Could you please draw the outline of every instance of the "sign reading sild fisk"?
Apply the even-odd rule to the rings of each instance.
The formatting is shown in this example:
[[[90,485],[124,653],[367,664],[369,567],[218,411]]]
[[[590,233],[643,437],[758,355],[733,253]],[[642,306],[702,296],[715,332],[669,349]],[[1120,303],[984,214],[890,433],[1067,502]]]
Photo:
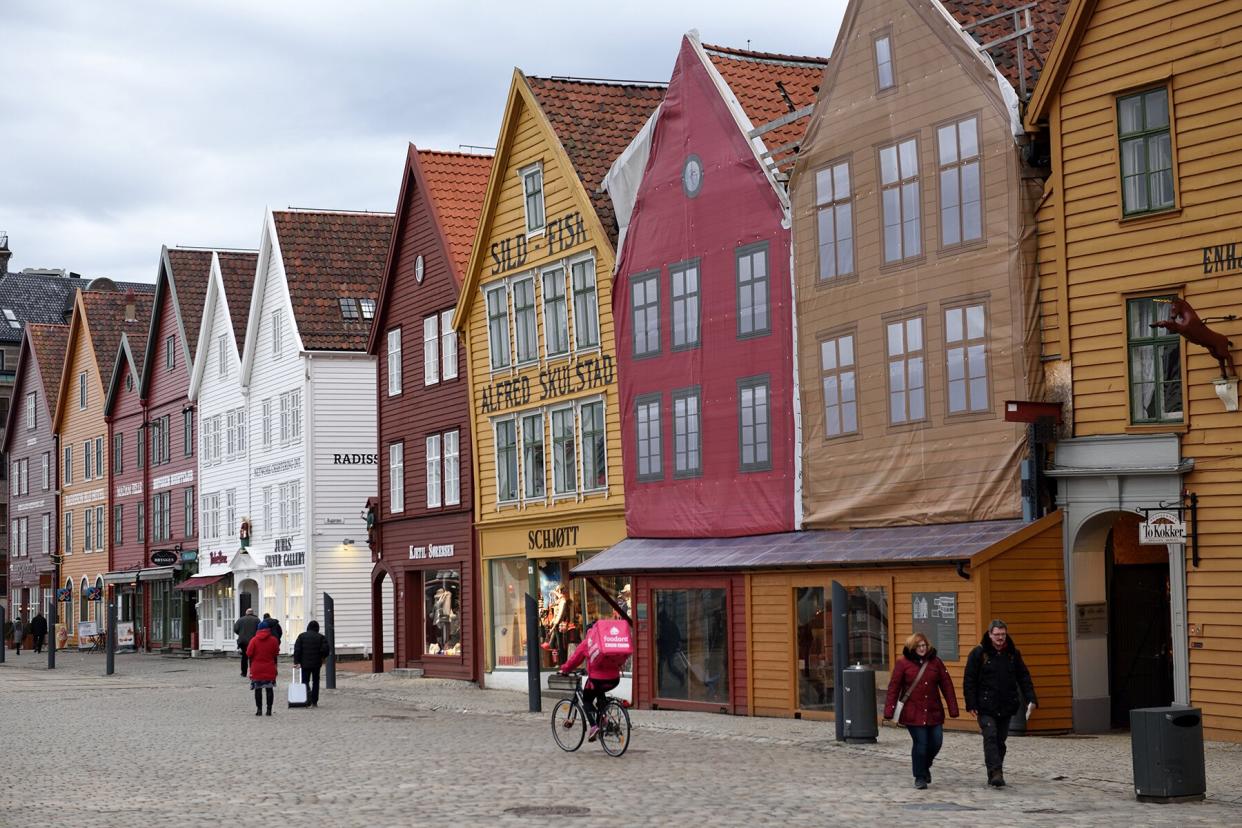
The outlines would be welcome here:
[[[550,401],[569,394],[601,387],[613,383],[616,375],[614,358],[609,354],[596,357],[580,358],[575,365],[567,364],[541,370],[538,375],[539,401]],[[530,404],[533,387],[529,377],[520,376],[499,381],[483,387],[480,394],[481,410],[485,415],[499,410]]]
[[[1148,513],[1146,520],[1139,525],[1139,543],[1146,545],[1163,545],[1167,544],[1184,545],[1186,541],[1186,528],[1178,512],[1173,510],[1153,510]]]

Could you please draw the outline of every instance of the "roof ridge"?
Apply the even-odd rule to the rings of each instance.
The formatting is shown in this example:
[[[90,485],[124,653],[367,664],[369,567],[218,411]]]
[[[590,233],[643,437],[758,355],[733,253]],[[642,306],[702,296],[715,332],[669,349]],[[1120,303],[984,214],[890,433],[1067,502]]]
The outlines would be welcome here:
[[[416,147],[416,151],[420,155],[451,156],[466,158],[471,158],[494,159],[494,152],[488,152],[484,153],[476,152],[467,152],[448,150],[425,149]]]
[[[528,80],[552,81],[570,83],[581,85],[616,87],[635,87],[657,89],[665,89],[669,86],[667,82],[595,78],[587,78],[572,76],[555,76],[525,75]]]
[[[701,43],[705,51],[718,53],[723,56],[734,57],[762,62],[794,64],[804,64],[808,66],[826,66],[830,61],[830,57],[794,55],[790,54],[763,52],[711,44]]]
[[[359,210],[330,209],[314,208],[288,207],[282,210],[273,210],[273,213],[290,213],[320,215],[337,215],[366,216],[371,215],[381,217],[393,217],[395,214],[391,211]]]

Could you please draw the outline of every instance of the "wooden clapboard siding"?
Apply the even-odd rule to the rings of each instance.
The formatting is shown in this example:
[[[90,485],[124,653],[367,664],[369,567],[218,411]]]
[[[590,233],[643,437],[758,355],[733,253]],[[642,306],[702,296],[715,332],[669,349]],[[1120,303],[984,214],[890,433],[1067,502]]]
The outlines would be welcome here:
[[[1202,249],[1242,241],[1242,172],[1235,160],[1242,143],[1235,126],[1242,115],[1242,92],[1235,81],[1242,69],[1242,7],[1235,3],[1167,3],[1156,0],[1099,0],[1083,25],[1077,49],[1070,54],[1041,111],[1050,127],[1063,185],[1054,195],[1064,200],[1064,226],[1040,227],[1041,271],[1063,261],[1069,289],[1058,300],[1058,323],[1068,328],[1071,348],[1060,357],[1072,360],[1075,436],[1118,434],[1129,429],[1124,302],[1126,293],[1147,290],[1181,292],[1203,318],[1235,313],[1242,302],[1242,272],[1204,272]],[[1242,647],[1242,554],[1238,545],[1242,463],[1235,449],[1242,432],[1238,414],[1224,412],[1210,385],[1218,366],[1202,347],[1183,343],[1186,411],[1181,452],[1197,462],[1185,485],[1199,496],[1199,568],[1187,567],[1188,623],[1204,626],[1190,653],[1191,703],[1204,708],[1206,736],[1242,741],[1242,684],[1225,680],[1232,663],[1225,655]],[[1167,83],[1170,90],[1177,210],[1137,220],[1122,221],[1115,114],[1117,94]],[[1226,321],[1211,326],[1240,342],[1242,322]]]
[[[805,520],[813,528],[943,522],[1012,517],[1019,513],[1018,460],[1024,450],[1022,426],[1002,420],[1004,399],[1036,399],[1042,390],[1037,312],[1055,307],[1053,295],[1040,296],[1036,260],[1034,211],[1043,184],[1024,175],[1009,122],[994,79],[965,45],[956,28],[928,5],[898,0],[851,4],[791,182],[803,431]],[[981,152],[983,242],[942,250],[939,204],[937,126],[973,115],[978,117]],[[918,138],[922,257],[896,266],[884,265],[879,147],[914,136]],[[948,414],[944,307],[981,301],[987,306],[989,410],[965,416]],[[826,283],[818,279],[815,172],[848,159],[852,178],[854,258],[857,276]],[[926,420],[915,424],[890,425],[886,323],[901,314],[923,316]],[[847,332],[854,336],[859,432],[855,435],[827,436],[819,343]],[[884,27],[891,27],[897,89],[876,95],[872,39]]]

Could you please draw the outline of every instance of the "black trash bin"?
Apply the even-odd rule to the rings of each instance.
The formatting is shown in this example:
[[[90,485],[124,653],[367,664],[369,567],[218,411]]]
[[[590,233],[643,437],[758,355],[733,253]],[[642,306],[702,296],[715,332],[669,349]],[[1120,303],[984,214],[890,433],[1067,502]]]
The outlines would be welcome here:
[[[845,716],[844,735],[846,743],[875,743],[878,738],[878,719],[875,674],[871,668],[857,664],[846,668],[842,671],[844,696],[843,710],[836,714]]]
[[[1201,709],[1188,707],[1171,706],[1130,710],[1133,771],[1136,798],[1140,801],[1163,802],[1203,800],[1206,790],[1205,766]]]

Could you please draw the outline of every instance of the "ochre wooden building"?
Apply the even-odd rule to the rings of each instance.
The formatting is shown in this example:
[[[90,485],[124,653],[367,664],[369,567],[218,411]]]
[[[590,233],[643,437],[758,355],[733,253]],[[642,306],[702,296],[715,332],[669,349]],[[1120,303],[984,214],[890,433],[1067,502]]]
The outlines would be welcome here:
[[[480,220],[454,321],[468,356],[473,419],[476,539],[483,568],[484,679],[492,686],[525,686],[526,634],[524,595],[528,592],[540,599],[544,667],[549,668],[580,635],[583,622],[601,612],[602,601],[569,584],[569,567],[625,537],[611,286],[617,228],[610,201],[598,187],[610,164],[639,130],[663,96],[662,86],[533,78],[515,70]],[[555,590],[560,584],[571,593],[561,600]]]
[[[1043,352],[1072,410],[1072,434],[1055,447],[1060,502],[1065,510],[1064,538],[1073,665],[1074,728],[1095,731],[1126,724],[1129,708],[1181,702],[1203,708],[1206,737],[1242,741],[1242,672],[1235,655],[1242,640],[1242,521],[1242,460],[1237,451],[1242,422],[1236,403],[1236,345],[1242,342],[1242,246],[1237,124],[1242,105],[1242,49],[1230,34],[1242,26],[1242,6],[1147,0],[1073,0],[1024,121],[1049,150],[1051,166],[1039,214]],[[1154,324],[1174,317],[1176,299],[1188,303],[1208,329],[1232,340],[1224,366],[1204,348]],[[1138,523],[1147,509],[1181,506],[1189,537],[1184,545],[1138,545]]]

